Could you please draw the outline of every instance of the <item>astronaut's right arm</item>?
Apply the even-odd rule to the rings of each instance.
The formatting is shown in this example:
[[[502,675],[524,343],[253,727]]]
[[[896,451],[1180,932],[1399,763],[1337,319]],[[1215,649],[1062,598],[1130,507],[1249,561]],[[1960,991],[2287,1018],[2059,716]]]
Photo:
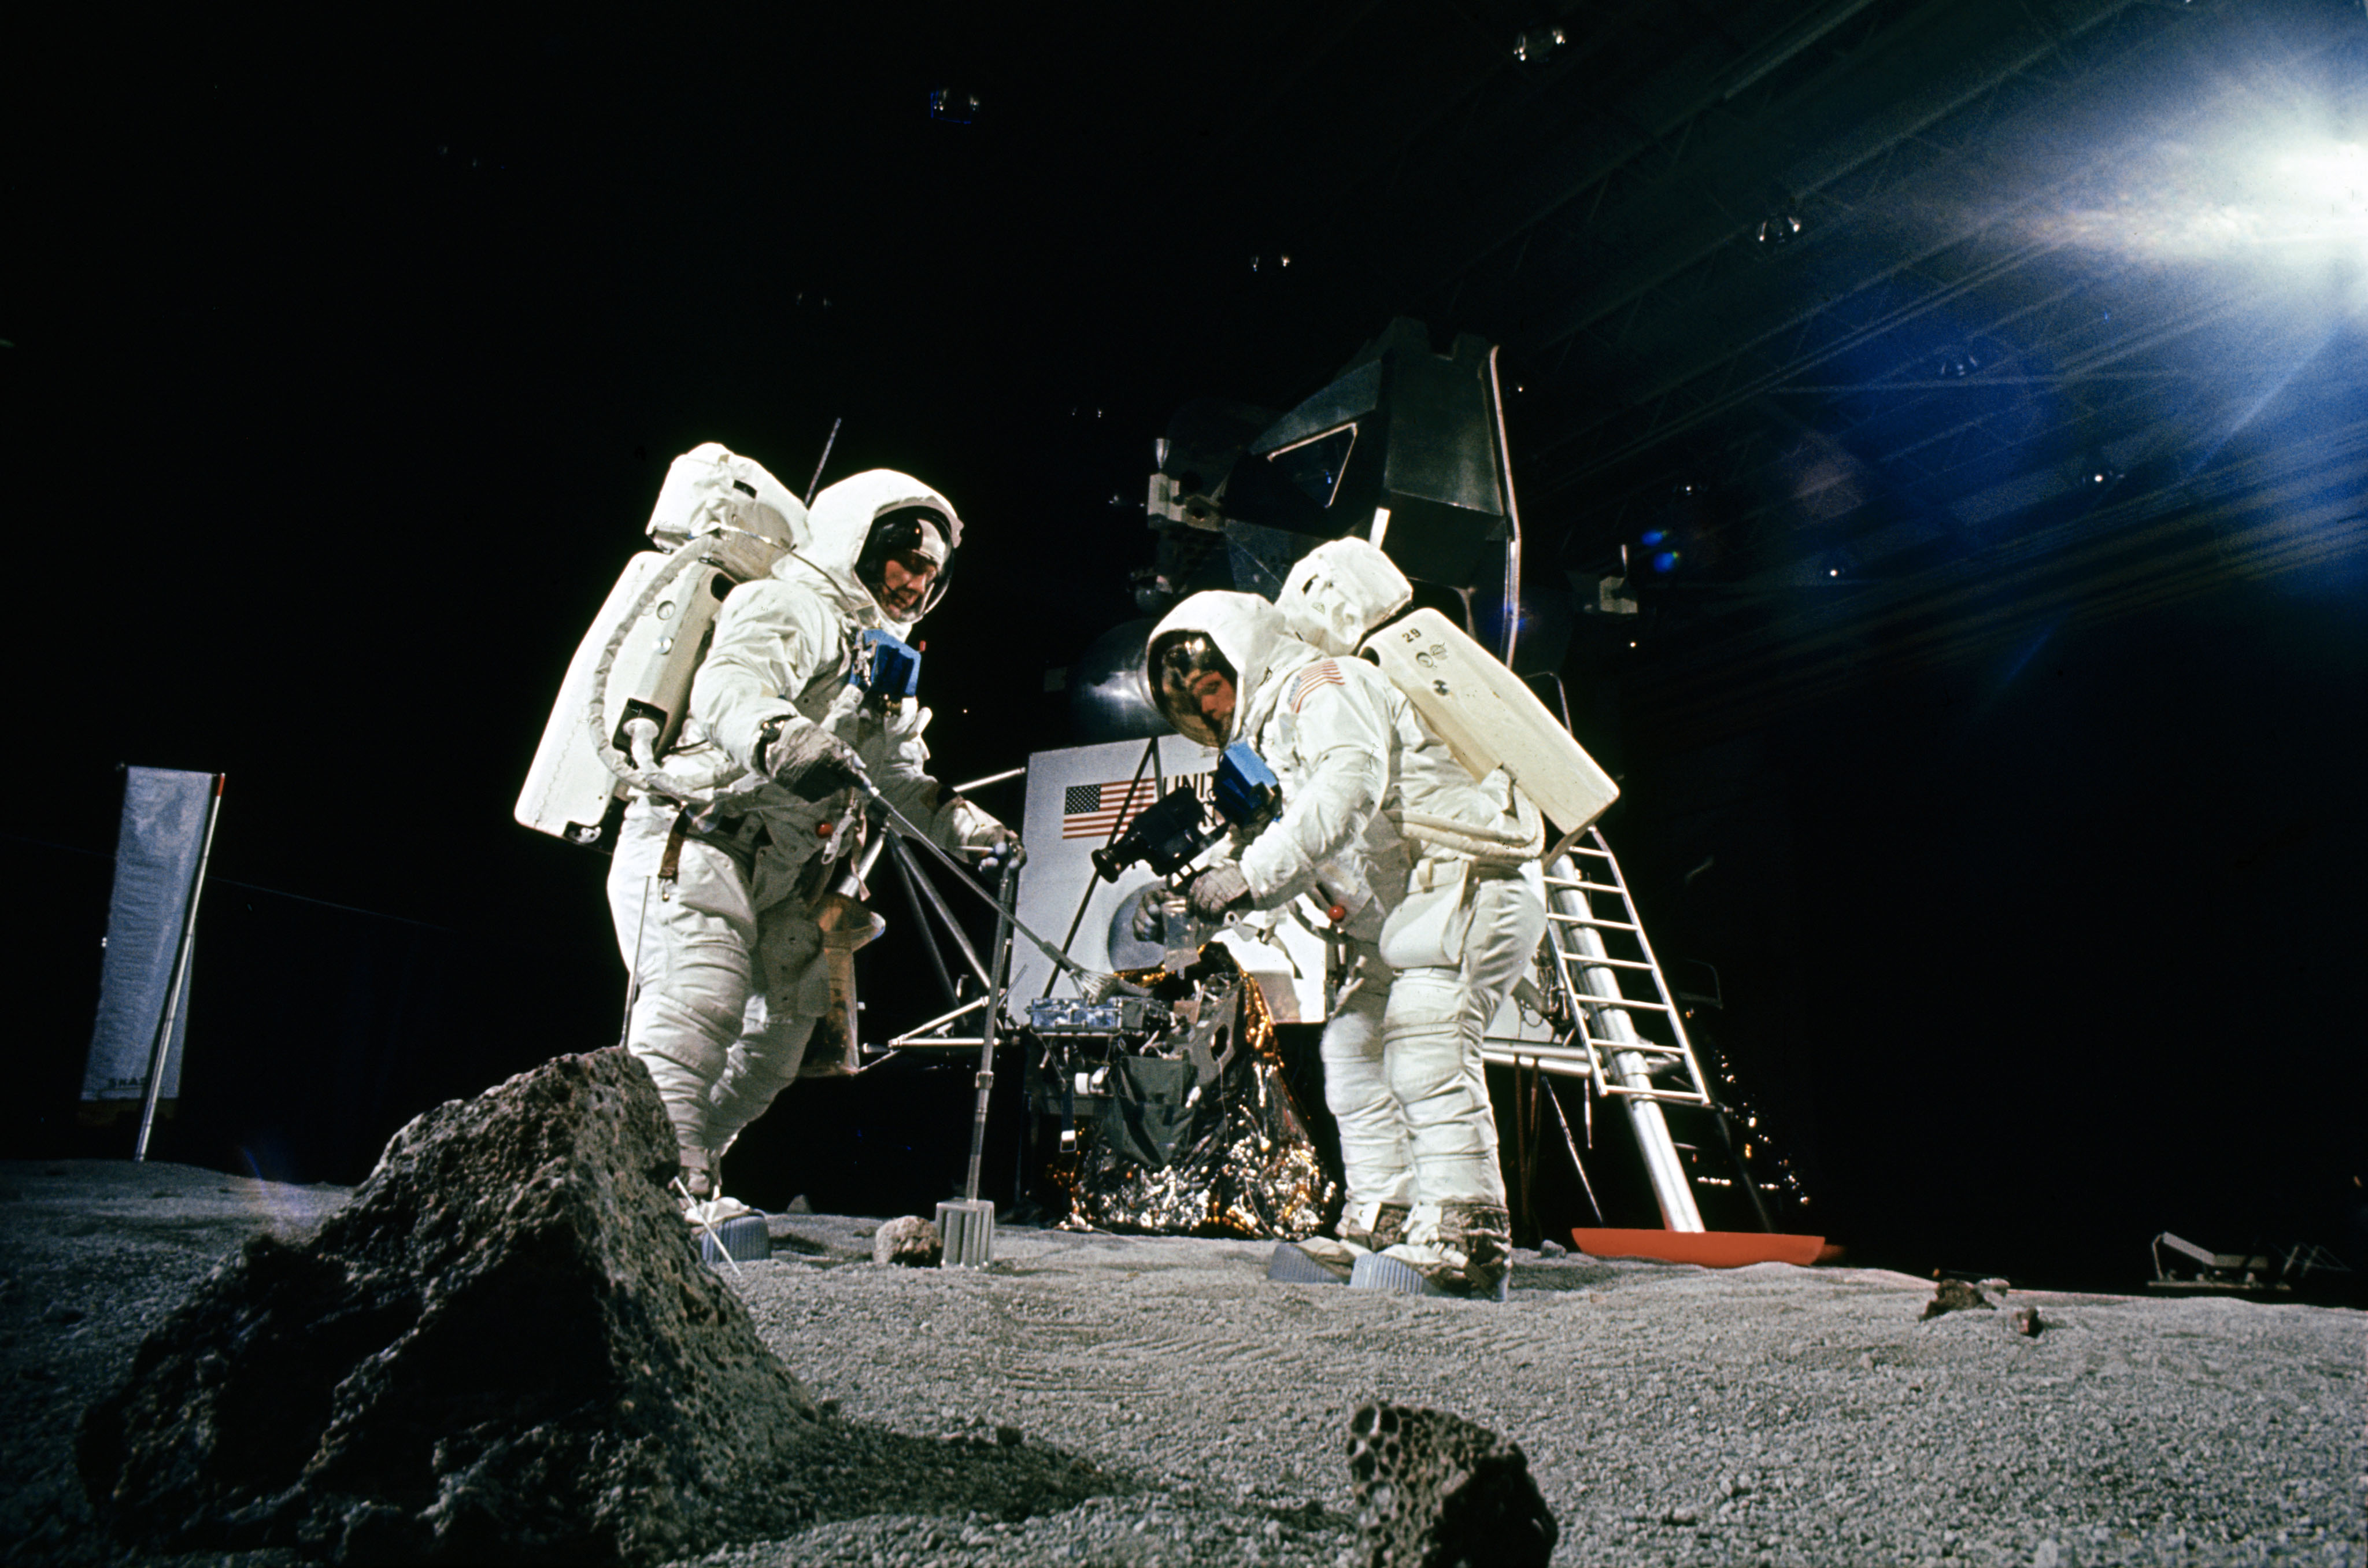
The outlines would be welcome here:
[[[735,763],[757,771],[766,771],[765,742],[783,743],[814,724],[795,709],[793,699],[837,651],[837,620],[814,593],[778,579],[761,578],[734,587],[717,618],[711,647],[693,681],[689,712]]]

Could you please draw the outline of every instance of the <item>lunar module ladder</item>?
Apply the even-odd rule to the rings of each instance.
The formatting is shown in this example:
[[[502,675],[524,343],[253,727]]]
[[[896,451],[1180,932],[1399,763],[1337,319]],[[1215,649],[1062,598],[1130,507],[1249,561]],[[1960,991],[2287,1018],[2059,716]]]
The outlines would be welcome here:
[[[1623,1100],[1668,1231],[1705,1231],[1688,1178],[1660,1107],[1665,1103],[1715,1108],[1683,1027],[1682,1015],[1650,946],[1616,861],[1600,832],[1590,829],[1583,841],[1546,867],[1551,969],[1574,1032],[1584,1043],[1592,1063],[1594,1090]],[[1658,1022],[1673,1043],[1664,1043],[1639,1029],[1634,1013]],[[1656,1084],[1654,1074],[1682,1069],[1682,1083]],[[1615,956],[1606,933],[1623,949],[1638,956]]]

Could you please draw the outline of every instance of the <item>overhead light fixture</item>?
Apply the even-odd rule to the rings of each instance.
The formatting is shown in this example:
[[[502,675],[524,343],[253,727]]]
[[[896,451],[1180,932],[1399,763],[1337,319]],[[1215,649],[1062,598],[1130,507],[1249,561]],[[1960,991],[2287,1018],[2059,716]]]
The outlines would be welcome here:
[[[982,108],[982,100],[977,93],[962,88],[945,87],[931,90],[928,96],[929,118],[935,120],[965,125],[973,123]]]
[[[1512,49],[1513,57],[1518,63],[1526,64],[1541,63],[1569,41],[1565,30],[1559,27],[1549,26],[1526,29],[1517,34]]]

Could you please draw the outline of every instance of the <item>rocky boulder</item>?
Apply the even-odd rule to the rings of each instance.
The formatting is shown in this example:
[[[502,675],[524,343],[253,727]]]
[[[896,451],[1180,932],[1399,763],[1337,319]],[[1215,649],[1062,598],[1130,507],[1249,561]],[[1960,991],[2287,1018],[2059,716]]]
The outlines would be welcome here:
[[[666,1183],[675,1173],[675,1142],[652,1082],[629,1054],[616,1049],[557,1059],[469,1101],[444,1104],[399,1131],[349,1205],[302,1246],[259,1235],[223,1265],[142,1346],[121,1386],[85,1413],[75,1455],[95,1511],[121,1542],[156,1551],[285,1547],[333,1562],[655,1562],[793,1528],[813,1513],[799,1474],[818,1437],[820,1413],[794,1376],[760,1342],[746,1306],[700,1260]]]
[[[1349,1460],[1360,1531],[1358,1562],[1369,1568],[1544,1568],[1558,1537],[1558,1526],[1540,1494],[1521,1449],[1483,1426],[1446,1412],[1374,1403],[1359,1408],[1350,1420]]]

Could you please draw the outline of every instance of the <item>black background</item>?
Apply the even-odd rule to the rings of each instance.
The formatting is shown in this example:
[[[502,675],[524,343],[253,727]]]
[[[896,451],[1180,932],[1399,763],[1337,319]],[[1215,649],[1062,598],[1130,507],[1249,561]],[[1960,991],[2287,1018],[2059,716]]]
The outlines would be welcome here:
[[[22,60],[55,84],[12,107],[0,373],[16,602],[6,844],[17,915],[5,977],[20,1076],[7,1115],[12,1153],[118,1152],[130,1135],[72,1127],[104,925],[120,763],[223,771],[230,778],[203,915],[184,1102],[158,1153],[301,1179],[357,1180],[392,1128],[433,1102],[614,1035],[623,978],[599,890],[606,862],[515,826],[509,812],[567,656],[630,552],[669,458],[707,438],[756,457],[801,491],[841,419],[826,477],[894,465],[940,487],[971,525],[957,591],[926,626],[932,744],[949,778],[996,772],[1064,737],[1043,676],[1133,612],[1125,574],[1150,559],[1140,504],[1152,439],[1188,396],[1295,402],[1394,313],[1429,308],[1344,256],[1249,271],[1259,224],[1185,156],[1210,130],[1164,51],[1259,70],[1256,30],[1043,12],[1020,33],[929,11],[800,8],[601,26],[567,12],[353,24],[145,15],[39,40]],[[1726,1006],[1702,1018],[1813,1197],[1787,1223],[1844,1240],[1864,1259],[2128,1285],[2163,1228],[2219,1247],[2317,1241],[2362,1256],[2356,915],[2362,579],[2355,558],[1853,691],[1763,727],[1657,747],[1622,719],[1625,653],[1580,636],[1564,670],[1581,693],[1582,738],[1622,775],[1628,796],[1608,822],[1664,955],[1715,965]],[[743,1145],[751,1199],[894,1211],[943,1194],[963,1154],[967,1072],[900,1063],[852,1085],[802,1086]],[[865,960],[878,1024],[930,1004],[916,959],[889,939]],[[967,128],[928,119],[928,89],[978,82],[991,110]]]

